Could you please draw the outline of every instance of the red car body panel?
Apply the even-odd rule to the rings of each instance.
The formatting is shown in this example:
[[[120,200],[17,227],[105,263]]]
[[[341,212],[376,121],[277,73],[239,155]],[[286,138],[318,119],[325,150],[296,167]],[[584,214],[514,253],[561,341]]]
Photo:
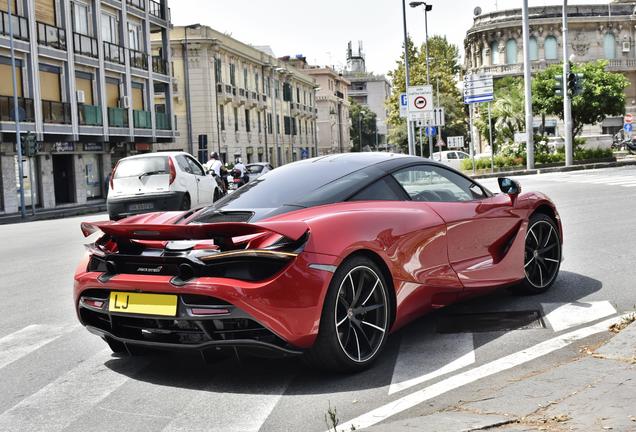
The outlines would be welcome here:
[[[405,202],[384,201],[346,202],[307,208],[287,213],[255,223],[185,224],[192,218],[182,219],[187,213],[176,212],[156,213],[131,217],[118,222],[84,224],[86,234],[95,228],[114,235],[150,240],[205,239],[211,233],[226,232],[228,236],[245,236],[257,245],[269,231],[295,240],[308,231],[309,235],[303,251],[283,270],[267,280],[252,282],[223,278],[199,277],[177,288],[170,283],[170,276],[129,274],[118,274],[104,282],[99,280],[100,273],[87,271],[88,257],[80,263],[75,276],[74,293],[76,308],[84,291],[91,288],[137,292],[202,294],[224,300],[243,310],[265,327],[293,346],[303,349],[311,347],[317,335],[324,301],[333,273],[317,265],[336,267],[352,254],[362,251],[373,255],[384,264],[394,290],[394,330],[433,308],[445,306],[459,299],[520,281],[524,276],[523,263],[525,234],[529,217],[538,207],[545,206],[556,216],[562,240],[560,220],[552,202],[542,194],[528,193],[512,198],[506,195],[496,195],[482,200],[466,202]],[[136,231],[155,232],[147,235]]]

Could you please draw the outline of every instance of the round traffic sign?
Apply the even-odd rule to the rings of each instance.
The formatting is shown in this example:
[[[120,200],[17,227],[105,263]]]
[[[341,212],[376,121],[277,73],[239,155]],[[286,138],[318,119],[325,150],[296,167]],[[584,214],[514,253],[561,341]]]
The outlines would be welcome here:
[[[421,96],[417,96],[414,100],[414,104],[415,108],[421,110],[425,108],[427,104],[427,101],[425,97]]]
[[[627,113],[624,118],[624,123],[629,124],[631,124],[633,120],[633,115],[631,113]]]
[[[630,123],[626,123],[625,122],[624,127],[625,132],[631,133],[633,129],[632,124]]]

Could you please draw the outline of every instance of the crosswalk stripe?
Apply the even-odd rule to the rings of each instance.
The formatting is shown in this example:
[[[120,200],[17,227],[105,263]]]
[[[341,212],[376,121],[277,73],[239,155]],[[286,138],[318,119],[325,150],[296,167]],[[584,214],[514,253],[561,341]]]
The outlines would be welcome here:
[[[0,339],[0,369],[12,363],[71,331],[76,327],[72,326],[62,326],[33,324]]]
[[[53,432],[62,430],[122,385],[129,379],[128,375],[136,373],[148,364],[147,360],[133,359],[122,359],[122,365],[117,367],[117,371],[111,370],[105,363],[112,358],[110,350],[106,349],[99,352],[68,372],[0,415],[0,430],[7,431],[26,430],[32,432]]]
[[[546,319],[554,331],[557,332],[591,322],[595,321],[602,318],[616,314],[617,312],[613,305],[608,301],[593,301],[589,302],[563,303],[542,303],[541,305]]]
[[[247,388],[243,391],[232,390],[227,392],[201,390],[192,399],[185,410],[178,415],[161,431],[166,432],[235,432],[258,431],[276,406],[287,388],[291,378],[286,378],[273,386],[268,386],[267,391],[262,394],[255,392],[253,388]]]
[[[518,366],[568,346],[576,341],[598,333],[607,332],[610,325],[620,321],[623,317],[614,317],[593,325],[562,334],[533,346],[449,377],[429,386],[406,395],[359,416],[338,426],[339,430],[348,431],[354,428],[358,430],[372,426],[422,403],[443,394],[487,377]]]
[[[475,360],[473,337],[472,333],[457,333],[455,334],[436,334],[422,339],[412,337],[402,341],[399,353],[394,366],[394,370],[388,395],[407,389],[443,375],[473,364]]]

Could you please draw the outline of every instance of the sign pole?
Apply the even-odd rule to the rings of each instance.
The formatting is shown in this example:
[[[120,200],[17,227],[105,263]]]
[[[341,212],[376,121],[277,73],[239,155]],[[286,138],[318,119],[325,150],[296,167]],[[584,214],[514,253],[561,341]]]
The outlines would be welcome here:
[[[29,174],[30,186],[31,208],[31,212],[34,217],[36,213],[35,209],[34,192],[34,187],[33,166],[33,158],[36,156],[32,154],[29,158]]]
[[[432,133],[432,129],[430,129],[428,130],[429,134],[428,136],[429,148],[429,158],[433,159],[432,158],[433,148]]]
[[[491,102],[488,102],[488,110],[489,132],[489,138],[491,149],[491,173],[494,173],[494,146],[492,130],[491,106]]]
[[[410,85],[410,72],[409,68],[408,47],[408,35],[407,31],[406,8],[406,0],[402,1],[403,22],[404,44],[405,78],[405,85],[407,93]],[[416,155],[415,150],[414,138],[413,131],[410,124],[411,122],[410,118],[407,118],[408,123],[407,125],[408,141],[408,150],[409,155]],[[407,117],[409,116],[410,106],[407,106]]]
[[[469,133],[470,141],[469,150],[471,155],[473,176],[476,172],[474,153],[474,149],[473,128],[473,106],[471,103],[469,106]]]
[[[423,129],[421,124],[419,127],[419,131],[420,153],[421,157],[424,157],[423,145],[422,129]]]

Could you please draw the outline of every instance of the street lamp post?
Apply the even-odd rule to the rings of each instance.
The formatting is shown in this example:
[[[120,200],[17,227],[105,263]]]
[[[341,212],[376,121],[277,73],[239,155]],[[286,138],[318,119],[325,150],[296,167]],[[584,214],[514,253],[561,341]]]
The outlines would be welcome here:
[[[427,17],[427,13],[432,10],[432,5],[422,2],[412,1],[414,2],[410,2],[410,6],[413,8],[420,6],[424,6],[425,18],[425,51],[426,71],[427,85],[430,85],[430,72],[429,57],[428,36]],[[429,145],[429,158],[432,157],[433,149],[433,141],[432,134],[427,133],[428,137]],[[424,143],[419,144],[423,147],[423,144]],[[423,156],[423,148],[421,152]]]
[[[185,66],[184,70],[186,93],[186,103],[188,122],[188,149],[190,154],[194,154],[193,136],[192,119],[192,110],[190,98],[189,66],[188,29],[197,29],[201,27],[199,23],[190,25],[184,27],[184,40],[183,54]]]
[[[567,0],[563,0],[563,28],[562,32],[563,46],[563,101],[564,113],[565,157],[565,165],[570,167],[573,163],[573,143],[572,120],[571,96],[568,90],[568,77],[571,72],[570,67],[570,59],[568,53],[568,27],[567,4]]]
[[[532,95],[531,82],[531,69],[529,45],[529,23],[528,0],[524,0],[522,12],[523,53],[524,61],[524,83],[525,105],[526,138],[527,160],[527,169],[534,169],[534,154],[533,131]]]
[[[405,59],[405,84],[407,94],[410,84],[410,73],[409,69],[408,48],[408,38],[406,18],[406,0],[403,0],[402,4],[403,8],[403,23]],[[408,111],[407,116],[406,123],[407,121],[408,141],[408,148],[410,156],[415,154],[414,134],[411,125],[411,121],[408,117]]]
[[[13,106],[15,125],[16,147],[18,159],[19,191],[20,201],[20,210],[21,216],[23,219],[26,215],[24,192],[24,178],[22,158],[22,149],[20,137],[20,123],[18,103],[16,70],[14,44],[13,29],[12,4],[11,0],[7,2],[8,8],[8,24],[12,73],[13,101],[14,108]],[[31,190],[33,190],[33,179],[31,176]],[[31,205],[34,210],[34,204],[32,199]]]

